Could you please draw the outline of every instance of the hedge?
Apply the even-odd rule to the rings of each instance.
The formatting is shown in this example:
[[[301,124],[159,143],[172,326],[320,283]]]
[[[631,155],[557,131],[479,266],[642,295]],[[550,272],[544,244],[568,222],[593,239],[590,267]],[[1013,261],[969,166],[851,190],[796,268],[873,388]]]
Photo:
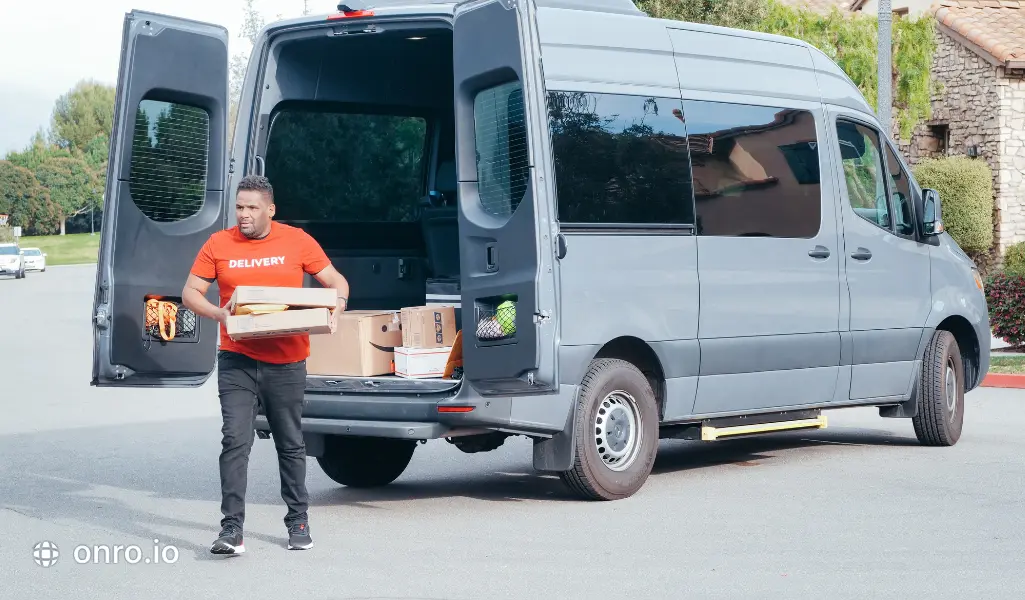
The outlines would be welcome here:
[[[14,241],[13,233],[9,226],[0,226],[0,243],[9,243]]]
[[[936,189],[939,193],[942,204],[942,217],[945,228],[963,250],[971,254],[981,254],[989,251],[993,242],[993,209],[992,174],[986,162],[961,156],[936,159],[925,159],[913,168],[914,176],[922,187]]]
[[[1008,247],[1003,258],[1003,267],[1006,272],[1021,275],[1025,275],[1025,242],[1019,242]]]
[[[989,311],[991,328],[996,338],[1004,340],[1013,347],[1020,347],[1025,344],[1025,275],[1004,271],[994,275],[989,278],[985,287],[985,292]]]

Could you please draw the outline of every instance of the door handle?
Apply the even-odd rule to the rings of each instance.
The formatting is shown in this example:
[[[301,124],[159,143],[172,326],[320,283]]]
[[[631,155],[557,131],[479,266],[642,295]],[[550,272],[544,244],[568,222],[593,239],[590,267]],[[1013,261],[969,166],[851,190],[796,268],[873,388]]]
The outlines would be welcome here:
[[[863,261],[871,258],[872,254],[869,250],[865,248],[859,247],[855,252],[851,254],[851,257],[857,260]]]
[[[486,245],[486,272],[494,272],[498,270],[498,249],[496,243],[491,243]]]
[[[823,259],[827,258],[831,255],[829,249],[818,244],[815,248],[808,253],[812,258]]]

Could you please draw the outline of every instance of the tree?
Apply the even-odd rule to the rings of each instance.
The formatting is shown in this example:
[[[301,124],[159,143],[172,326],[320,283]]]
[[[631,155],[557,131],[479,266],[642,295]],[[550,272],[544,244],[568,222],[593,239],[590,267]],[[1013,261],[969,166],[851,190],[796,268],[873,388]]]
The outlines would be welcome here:
[[[82,152],[98,137],[108,139],[113,125],[113,116],[116,91],[114,87],[101,84],[91,80],[82,80],[66,93],[58,98],[53,109],[51,120],[51,142],[59,148]]]
[[[23,227],[23,233],[51,233],[57,224],[57,212],[45,189],[41,186],[32,171],[8,161],[0,161],[0,213],[10,215],[9,225]]]
[[[229,116],[229,142],[233,138],[239,103],[251,52],[256,43],[260,33],[265,26],[265,22],[262,16],[253,6],[253,0],[245,0],[243,11],[244,15],[242,27],[238,36],[244,43],[246,49],[233,55],[230,62],[229,74],[230,80],[229,91],[230,95],[229,102],[230,109]]]
[[[767,15],[768,4],[764,0],[637,0],[636,5],[643,11],[653,17],[753,30],[757,29]]]
[[[98,179],[85,161],[79,158],[59,157],[51,157],[44,161],[35,171],[35,177],[46,190],[57,211],[61,235],[66,234],[66,223],[68,219],[86,212],[95,204],[100,191]]]

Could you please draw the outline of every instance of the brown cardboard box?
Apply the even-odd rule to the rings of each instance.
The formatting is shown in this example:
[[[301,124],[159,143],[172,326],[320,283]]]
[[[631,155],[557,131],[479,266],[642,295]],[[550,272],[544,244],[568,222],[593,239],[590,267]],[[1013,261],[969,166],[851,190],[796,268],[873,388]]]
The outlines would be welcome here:
[[[229,311],[234,315],[236,306],[251,304],[274,304],[287,305],[291,308],[335,308],[337,304],[337,291],[332,288],[313,288],[238,286],[234,291],[228,306]]]
[[[233,315],[227,318],[226,327],[228,335],[232,340],[259,338],[282,337],[306,333],[312,335],[330,333],[331,315],[327,308],[315,308],[293,310],[257,315]]]
[[[309,375],[366,377],[392,374],[394,370],[394,348],[401,346],[402,338],[398,313],[391,311],[349,311],[338,314],[338,327],[335,334],[311,336],[311,352],[307,362],[307,371]]]
[[[450,306],[424,306],[404,308],[401,312],[402,334],[402,346],[406,348],[418,348],[423,349],[452,347],[457,331],[454,308]]]

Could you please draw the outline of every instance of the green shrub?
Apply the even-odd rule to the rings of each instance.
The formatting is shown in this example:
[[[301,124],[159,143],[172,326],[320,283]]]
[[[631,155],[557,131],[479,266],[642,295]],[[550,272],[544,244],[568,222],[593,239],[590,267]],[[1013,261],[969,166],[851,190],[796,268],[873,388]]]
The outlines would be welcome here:
[[[961,248],[970,254],[981,254],[990,250],[993,242],[993,209],[992,174],[986,162],[961,156],[936,159],[925,159],[913,168],[915,177],[922,187],[935,189],[939,192],[942,204],[942,215],[944,226]]]
[[[1006,272],[1016,274],[1025,275],[1025,242],[1019,242],[1008,247],[1004,254],[1003,267]]]
[[[989,311],[991,328],[996,338],[1004,340],[1013,347],[1020,347],[1025,344],[1025,275],[1003,271],[989,278],[985,287],[985,292]]]
[[[0,243],[9,243],[14,241],[13,233],[9,226],[0,226]]]

